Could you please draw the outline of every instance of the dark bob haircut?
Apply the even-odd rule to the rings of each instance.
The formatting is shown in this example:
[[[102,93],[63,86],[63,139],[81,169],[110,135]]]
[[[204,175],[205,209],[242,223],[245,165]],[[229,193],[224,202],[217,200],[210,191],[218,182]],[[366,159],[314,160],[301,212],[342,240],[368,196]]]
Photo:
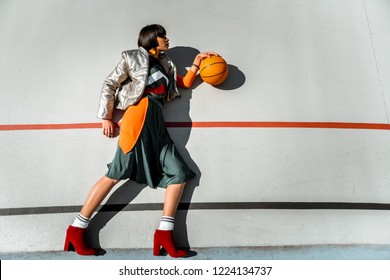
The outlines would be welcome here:
[[[158,46],[157,37],[161,37],[162,38],[166,37],[166,30],[161,25],[155,24],[150,24],[152,25],[148,25],[141,29],[138,40],[138,47],[142,47],[148,51]]]

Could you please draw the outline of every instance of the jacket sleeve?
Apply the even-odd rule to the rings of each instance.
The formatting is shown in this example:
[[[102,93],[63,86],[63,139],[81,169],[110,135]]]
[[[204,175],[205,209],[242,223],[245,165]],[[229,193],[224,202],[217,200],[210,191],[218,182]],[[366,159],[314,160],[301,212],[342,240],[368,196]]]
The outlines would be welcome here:
[[[190,69],[184,77],[177,75],[177,86],[183,88],[189,88],[191,87],[196,76],[196,73],[191,70]]]
[[[97,117],[101,119],[112,119],[112,116],[114,108],[115,98],[115,94],[117,90],[125,80],[129,77],[127,64],[126,57],[126,52],[122,52],[122,57],[119,63],[111,73],[105,80],[102,87],[100,100],[99,104],[98,115]]]

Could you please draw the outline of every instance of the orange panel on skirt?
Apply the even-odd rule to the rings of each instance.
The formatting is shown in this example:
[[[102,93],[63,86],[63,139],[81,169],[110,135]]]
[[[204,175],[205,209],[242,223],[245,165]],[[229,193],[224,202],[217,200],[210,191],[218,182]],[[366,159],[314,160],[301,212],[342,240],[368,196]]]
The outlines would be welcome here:
[[[136,143],[141,132],[145,121],[148,105],[148,98],[142,98],[138,103],[131,106],[127,109],[123,116],[121,126],[120,125],[119,145],[123,152],[126,154],[131,151]]]

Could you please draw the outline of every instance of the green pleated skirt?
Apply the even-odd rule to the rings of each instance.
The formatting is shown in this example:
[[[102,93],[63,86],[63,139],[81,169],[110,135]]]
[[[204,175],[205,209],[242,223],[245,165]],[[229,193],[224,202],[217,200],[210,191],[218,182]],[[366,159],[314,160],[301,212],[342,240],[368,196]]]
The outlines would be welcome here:
[[[122,151],[118,144],[114,158],[108,165],[107,177],[118,180],[129,179],[141,184],[145,184],[152,188],[160,187],[165,189],[168,185],[175,184],[179,184],[187,182],[196,175],[187,165],[182,158],[170,137],[166,128],[163,113],[162,101],[148,94],[149,101],[145,121],[140,134],[132,150],[126,154]]]

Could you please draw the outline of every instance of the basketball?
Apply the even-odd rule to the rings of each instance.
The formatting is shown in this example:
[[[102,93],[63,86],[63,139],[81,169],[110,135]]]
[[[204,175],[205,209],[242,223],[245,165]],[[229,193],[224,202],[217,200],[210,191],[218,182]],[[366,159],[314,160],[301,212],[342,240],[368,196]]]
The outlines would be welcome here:
[[[210,57],[203,59],[203,60],[200,65],[200,76],[204,82],[205,82],[211,85],[218,85],[224,82],[228,75],[228,66],[226,62],[222,57],[218,56],[210,56]]]

